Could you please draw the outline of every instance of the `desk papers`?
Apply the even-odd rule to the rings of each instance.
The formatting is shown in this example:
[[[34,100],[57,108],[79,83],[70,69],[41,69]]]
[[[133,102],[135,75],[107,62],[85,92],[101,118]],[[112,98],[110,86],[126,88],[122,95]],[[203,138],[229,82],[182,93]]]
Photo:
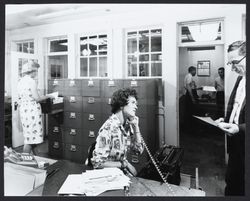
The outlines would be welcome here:
[[[125,186],[129,186],[130,182],[130,178],[125,175],[124,174],[119,168],[103,168],[105,169],[88,170],[85,172],[81,174],[76,174],[68,175],[68,176],[64,183],[61,187],[58,192],[58,194],[81,194],[89,196],[95,196],[109,190],[113,190],[124,189]]]
[[[202,89],[204,91],[216,92],[216,90],[214,86],[203,86]]]
[[[219,125],[210,117],[202,117],[193,115],[194,117],[199,119],[207,123],[216,127]]]
[[[45,182],[46,174],[46,170],[43,170],[31,167],[24,166],[5,162],[4,165],[4,195],[7,196],[23,196],[44,183]]]

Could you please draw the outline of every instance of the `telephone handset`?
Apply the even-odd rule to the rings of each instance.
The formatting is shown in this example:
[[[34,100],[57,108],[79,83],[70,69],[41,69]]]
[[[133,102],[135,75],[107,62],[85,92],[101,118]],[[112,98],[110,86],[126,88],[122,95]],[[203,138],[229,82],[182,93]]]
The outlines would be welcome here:
[[[34,155],[27,153],[19,153],[10,148],[7,148],[5,145],[4,150],[4,161],[6,162],[10,162],[16,164],[29,166],[34,167],[38,167],[38,164],[34,156]]]

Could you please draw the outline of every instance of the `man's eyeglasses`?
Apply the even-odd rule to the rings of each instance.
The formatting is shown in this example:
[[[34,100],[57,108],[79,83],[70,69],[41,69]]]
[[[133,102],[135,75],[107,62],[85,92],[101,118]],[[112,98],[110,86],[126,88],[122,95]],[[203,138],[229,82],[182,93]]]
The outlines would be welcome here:
[[[245,57],[246,59],[246,56],[244,56],[239,60],[233,60],[227,63],[227,65],[236,65],[240,63]]]

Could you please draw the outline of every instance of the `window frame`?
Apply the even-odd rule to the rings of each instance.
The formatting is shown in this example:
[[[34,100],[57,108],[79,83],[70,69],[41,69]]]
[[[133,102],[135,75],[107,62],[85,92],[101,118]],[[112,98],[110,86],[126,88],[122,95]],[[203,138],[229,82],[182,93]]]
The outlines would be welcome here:
[[[77,78],[84,79],[109,79],[110,74],[109,69],[109,60],[111,48],[110,47],[110,33],[107,31],[96,31],[94,32],[90,32],[82,33],[78,34],[77,39],[77,48],[76,46],[77,53],[75,54],[79,55],[77,57]],[[107,54],[105,55],[90,55],[86,57],[82,56],[81,53],[81,44],[80,44],[82,36],[83,37],[87,37],[87,38],[95,36],[99,36],[102,35],[106,35],[107,37]],[[87,58],[89,62],[90,57],[91,58],[97,58],[97,76],[89,76],[90,71],[89,70],[89,63],[88,61],[87,72],[87,76],[81,76],[81,58]],[[107,60],[107,76],[103,77],[100,76],[100,71],[99,58],[106,58]]]
[[[16,51],[22,53],[30,54],[35,55],[35,40],[33,39],[29,39],[27,40],[15,41]],[[30,51],[26,52],[23,51],[23,47],[24,43],[28,43],[28,49],[30,47],[30,43],[33,42],[33,53],[30,53]],[[17,49],[18,44],[22,44],[22,51],[18,51],[18,47]]]
[[[225,38],[224,25],[224,18],[212,18],[208,19],[205,19],[190,21],[179,22],[178,25],[178,46],[181,47],[199,46],[208,45],[206,44],[213,45],[223,45],[224,43]],[[185,25],[190,25],[202,23],[211,23],[214,22],[220,22],[221,24],[221,40],[206,41],[190,42],[184,42],[184,44],[181,40],[181,34],[182,36],[181,30],[182,32],[181,27]]]
[[[162,25],[157,25],[153,26],[139,27],[129,28],[125,29],[125,55],[125,60],[124,58],[125,64],[125,77],[131,79],[150,79],[155,78],[155,79],[164,77],[163,76],[163,49],[164,51],[163,42],[163,37],[164,29]],[[128,33],[131,32],[137,32],[137,37],[136,35],[137,43],[137,49],[139,52],[139,45],[138,32],[140,32],[141,31],[149,31],[149,51],[145,53],[139,53],[137,59],[137,76],[129,76],[128,73],[128,57],[129,55],[133,55],[133,53],[128,53]],[[160,29],[161,31],[161,51],[152,52],[150,48],[151,48],[151,30],[157,30],[155,29]],[[139,76],[139,56],[144,54],[148,54],[149,56],[148,65],[149,63],[149,76]],[[151,73],[151,69],[152,59],[151,61],[152,54],[161,54],[162,57],[161,62],[159,61],[160,62],[155,61],[156,63],[161,63],[161,76],[152,76]]]

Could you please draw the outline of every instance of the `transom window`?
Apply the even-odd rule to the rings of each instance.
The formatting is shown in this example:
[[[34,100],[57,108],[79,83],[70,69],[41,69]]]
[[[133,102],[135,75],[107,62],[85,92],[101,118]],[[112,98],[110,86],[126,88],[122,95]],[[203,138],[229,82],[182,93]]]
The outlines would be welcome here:
[[[34,41],[32,40],[30,41],[28,41],[16,42],[16,50],[17,52],[21,52],[25,53],[34,54]]]
[[[64,37],[59,37],[57,38],[48,40],[48,74],[49,76],[48,77],[52,79],[58,79],[67,78],[68,76],[68,39]]]
[[[80,37],[80,77],[107,77],[108,75],[107,69],[107,65],[108,45],[107,34],[101,34],[99,35],[92,35],[84,36]]]
[[[127,47],[126,50],[127,72],[128,77],[145,77],[162,76],[162,29],[149,29],[145,30],[128,31],[126,34]]]

